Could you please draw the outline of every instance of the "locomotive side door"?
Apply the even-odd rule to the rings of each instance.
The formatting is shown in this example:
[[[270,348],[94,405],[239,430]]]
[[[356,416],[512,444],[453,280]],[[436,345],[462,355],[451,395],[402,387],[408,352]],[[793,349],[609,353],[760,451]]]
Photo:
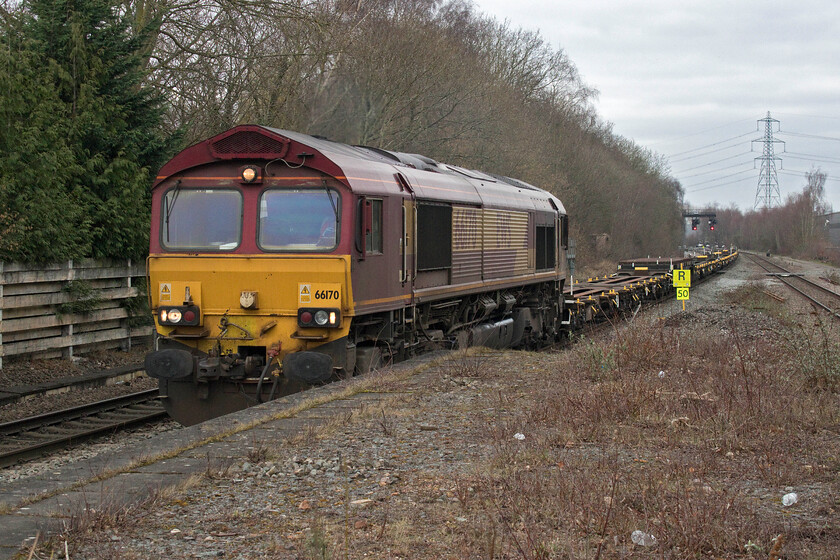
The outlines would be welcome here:
[[[402,230],[400,247],[401,253],[401,270],[400,279],[404,286],[413,292],[412,288],[415,275],[414,270],[415,209],[415,204],[413,198],[403,198],[402,209]]]
[[[400,280],[404,289],[408,289],[412,296],[409,304],[413,306],[413,283],[416,276],[415,260],[416,236],[416,217],[415,194],[406,177],[401,173],[396,173],[396,178],[404,197],[402,201],[400,252],[401,263],[400,274]]]
[[[416,277],[416,214],[415,193],[405,176],[401,173],[396,173],[396,179],[404,196],[402,200],[401,216],[400,263],[401,261],[400,278],[403,290],[408,297],[405,303],[403,318],[404,323],[414,323],[414,281]]]

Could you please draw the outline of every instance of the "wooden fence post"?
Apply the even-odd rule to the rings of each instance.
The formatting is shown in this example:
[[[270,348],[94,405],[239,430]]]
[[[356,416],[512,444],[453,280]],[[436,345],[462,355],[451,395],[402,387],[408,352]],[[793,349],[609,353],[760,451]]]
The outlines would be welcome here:
[[[124,320],[124,324],[129,335],[122,342],[121,347],[123,351],[130,351],[132,343],[131,338],[131,317],[129,314]],[[131,269],[132,263],[131,259],[127,259],[127,270],[126,281],[127,279],[126,287],[130,290],[132,286],[132,273]]]
[[[4,262],[0,260],[0,325],[2,325],[4,304],[3,299],[3,288],[5,281],[4,266]],[[2,364],[4,352],[3,351],[3,340],[2,329],[0,329],[0,369],[2,369]]]
[[[62,356],[68,359],[72,359],[74,352],[73,342],[74,326],[72,322],[69,322],[68,324],[62,327],[62,335],[70,341],[70,344],[62,350]],[[66,282],[72,282],[75,277],[75,272],[73,266],[73,260],[68,260],[66,266],[68,271],[66,278]]]

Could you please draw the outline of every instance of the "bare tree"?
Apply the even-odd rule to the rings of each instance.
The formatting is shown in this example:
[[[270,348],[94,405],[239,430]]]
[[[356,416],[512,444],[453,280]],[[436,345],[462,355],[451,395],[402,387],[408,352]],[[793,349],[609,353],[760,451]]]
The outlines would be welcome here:
[[[328,15],[318,3],[298,0],[127,0],[124,8],[134,14],[138,29],[151,30],[148,64],[152,81],[166,94],[171,107],[170,122],[173,127],[189,124],[187,140],[195,140],[242,122],[251,121],[280,126],[295,126],[302,121],[298,100],[303,84],[315,74],[326,56],[324,37],[328,35],[330,24]]]

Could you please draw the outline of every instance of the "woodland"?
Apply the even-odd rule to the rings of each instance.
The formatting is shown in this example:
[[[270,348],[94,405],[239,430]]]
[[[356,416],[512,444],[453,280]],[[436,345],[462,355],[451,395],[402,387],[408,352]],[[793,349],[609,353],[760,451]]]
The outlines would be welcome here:
[[[538,32],[520,29],[486,15],[466,0],[0,0],[0,155],[0,260],[45,262],[74,258],[143,258],[148,251],[149,185],[158,168],[181,148],[242,123],[254,123],[323,136],[336,141],[422,154],[444,162],[521,179],[557,194],[567,209],[580,263],[639,255],[674,254],[684,239],[683,189],[669,173],[667,159],[615,133],[593,108],[598,91],[585,83],[562,47],[549,44]]]

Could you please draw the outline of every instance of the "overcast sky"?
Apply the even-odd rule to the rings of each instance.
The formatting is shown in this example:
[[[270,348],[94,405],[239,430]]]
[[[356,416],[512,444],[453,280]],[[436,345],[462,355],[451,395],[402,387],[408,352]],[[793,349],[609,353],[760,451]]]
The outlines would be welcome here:
[[[840,3],[833,0],[772,1],[764,0],[693,1],[655,0],[475,0],[478,10],[517,27],[539,30],[552,46],[563,49],[577,67],[585,82],[600,91],[595,107],[602,119],[613,123],[615,132],[670,158],[672,174],[681,181],[692,208],[713,202],[749,210],[754,207],[760,164],[753,159],[762,155],[763,143],[749,141],[764,138],[763,122],[758,131],[756,121],[769,113],[780,122],[774,128],[775,151],[781,159],[778,177],[781,197],[800,191],[805,183],[804,173],[816,166],[830,175],[825,188],[835,211],[840,211]]]

